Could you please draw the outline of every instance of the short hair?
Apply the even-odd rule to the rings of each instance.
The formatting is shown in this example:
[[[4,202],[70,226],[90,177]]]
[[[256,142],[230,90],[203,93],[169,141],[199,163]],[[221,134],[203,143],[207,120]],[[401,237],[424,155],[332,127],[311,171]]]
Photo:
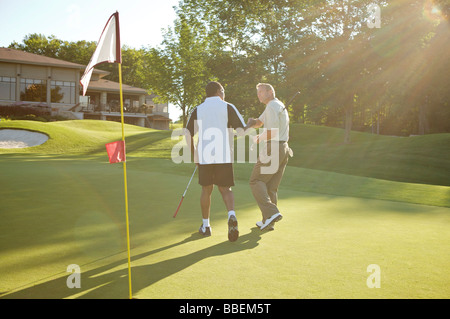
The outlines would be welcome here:
[[[270,91],[272,92],[274,97],[275,97],[275,91],[272,85],[267,83],[258,83],[256,87],[258,89],[260,88],[266,90],[266,91]]]
[[[222,85],[218,82],[214,81],[212,81],[208,83],[206,87],[206,96],[209,97],[216,96],[218,90],[223,90],[223,89]]]

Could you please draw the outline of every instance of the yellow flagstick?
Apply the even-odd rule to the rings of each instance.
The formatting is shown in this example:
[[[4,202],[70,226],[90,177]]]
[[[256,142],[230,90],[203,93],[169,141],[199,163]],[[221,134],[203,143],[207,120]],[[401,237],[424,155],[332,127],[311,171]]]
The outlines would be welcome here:
[[[125,198],[126,218],[127,240],[128,263],[128,267],[129,289],[129,298],[132,299],[132,294],[131,273],[130,250],[130,243],[129,228],[128,207],[127,184],[126,165],[126,161],[127,160],[123,161],[124,177],[124,186]],[[121,115],[122,133],[122,141],[125,142],[124,125],[124,116],[123,103],[122,80],[121,63],[118,63],[119,76],[120,90]]]

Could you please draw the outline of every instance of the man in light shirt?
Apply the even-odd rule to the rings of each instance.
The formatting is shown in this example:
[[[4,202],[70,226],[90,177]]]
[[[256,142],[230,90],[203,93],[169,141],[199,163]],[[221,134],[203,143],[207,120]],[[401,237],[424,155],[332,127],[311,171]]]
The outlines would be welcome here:
[[[254,136],[253,141],[255,143],[265,142],[265,146],[260,154],[258,160],[253,169],[250,179],[250,186],[254,197],[262,213],[262,221],[255,223],[262,230],[274,230],[274,223],[282,219],[282,215],[278,209],[277,204],[278,197],[277,192],[285,170],[290,154],[292,157],[292,150],[288,147],[289,133],[289,116],[284,104],[275,97],[275,91],[272,85],[265,83],[259,83],[257,86],[257,95],[260,102],[266,104],[266,108],[259,118],[255,119],[249,119],[247,127],[259,128],[264,125],[264,129],[261,134]]]

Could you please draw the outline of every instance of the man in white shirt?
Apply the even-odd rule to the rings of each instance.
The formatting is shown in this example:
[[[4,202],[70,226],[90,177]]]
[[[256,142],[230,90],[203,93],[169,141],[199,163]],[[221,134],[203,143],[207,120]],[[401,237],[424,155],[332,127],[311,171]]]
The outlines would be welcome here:
[[[237,219],[234,209],[234,195],[231,189],[234,184],[233,168],[232,166],[233,158],[232,145],[234,136],[231,129],[243,128],[245,124],[244,120],[235,106],[225,101],[225,93],[221,84],[217,82],[210,82],[206,87],[206,97],[205,101],[194,109],[189,118],[186,127],[191,135],[186,139],[194,154],[194,159],[198,166],[199,176],[199,183],[202,187],[201,200],[200,198],[203,222],[199,230],[202,235],[207,236],[211,235],[210,217],[211,195],[214,185],[217,185],[221,194],[226,207],[228,211],[228,237],[230,241],[236,241],[239,235]],[[193,142],[193,136],[198,132],[198,143],[196,151]]]
[[[266,104],[266,108],[258,119],[249,119],[247,127],[259,128],[264,125],[264,130],[261,134],[254,137],[254,143],[266,142],[266,144],[258,159],[253,169],[250,179],[250,186],[255,199],[262,213],[262,221],[257,222],[257,226],[262,230],[273,230],[274,223],[282,219],[282,216],[278,209],[277,204],[278,195],[277,194],[279,185],[283,176],[288,159],[292,152],[288,145],[289,135],[289,116],[284,104],[275,97],[275,91],[272,85],[265,83],[259,83],[257,86],[257,94],[260,102]]]

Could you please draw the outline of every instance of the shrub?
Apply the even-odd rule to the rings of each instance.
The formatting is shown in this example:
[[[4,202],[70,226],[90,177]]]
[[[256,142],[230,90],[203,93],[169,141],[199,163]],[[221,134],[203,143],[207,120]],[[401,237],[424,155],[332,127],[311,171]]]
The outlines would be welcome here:
[[[37,117],[50,116],[51,114],[50,108],[47,107],[29,106],[7,105],[4,105],[0,106],[0,116],[5,117],[20,117],[29,115],[33,115]]]

